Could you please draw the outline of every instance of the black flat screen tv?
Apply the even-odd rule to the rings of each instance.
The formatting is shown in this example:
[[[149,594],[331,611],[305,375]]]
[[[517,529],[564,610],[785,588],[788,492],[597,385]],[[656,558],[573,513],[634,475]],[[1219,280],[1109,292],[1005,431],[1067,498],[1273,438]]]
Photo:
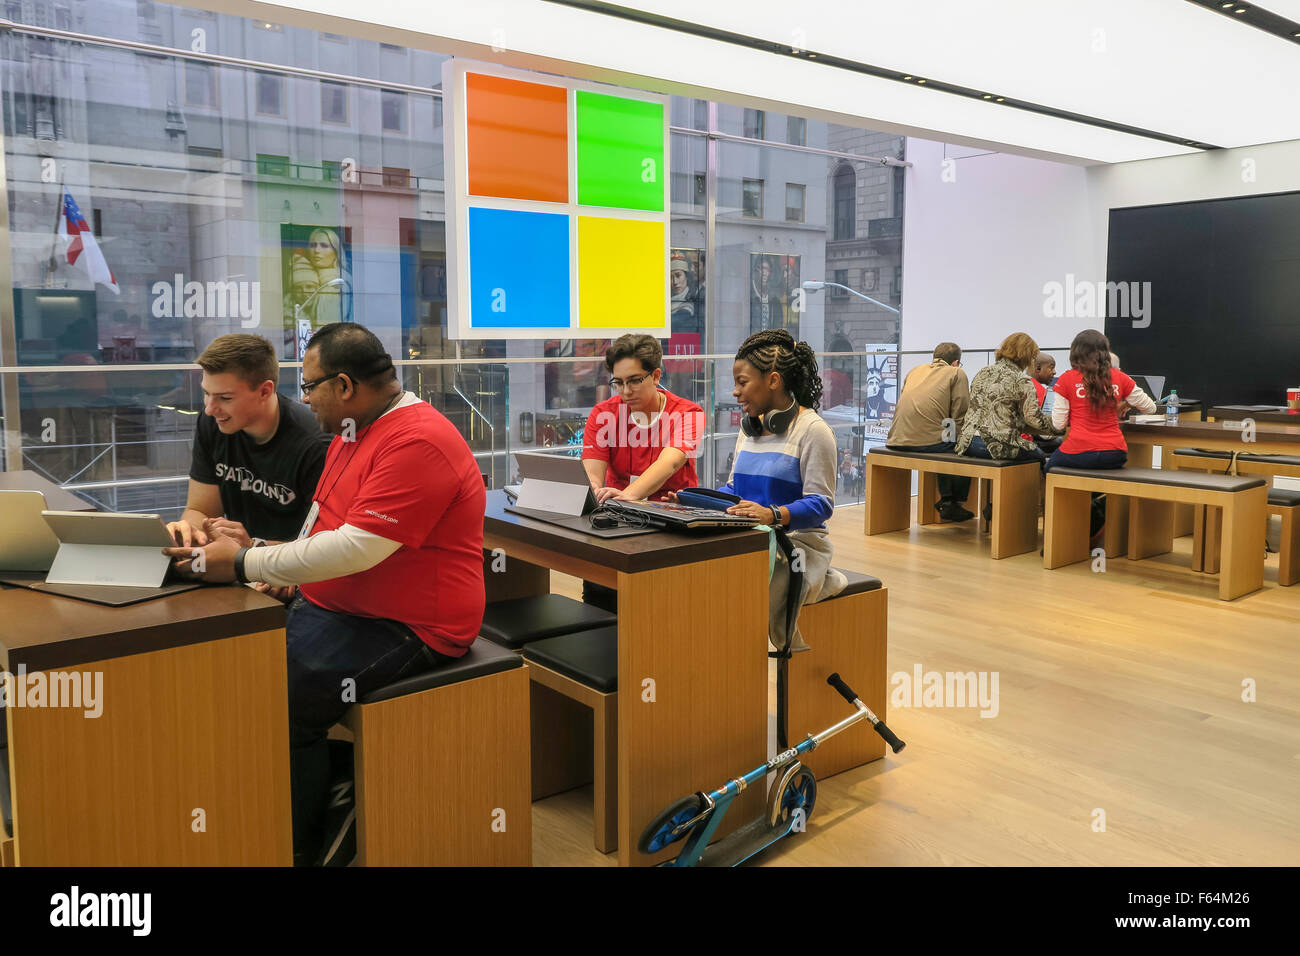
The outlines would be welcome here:
[[[1149,315],[1118,315],[1108,306],[1105,331],[1125,371],[1167,375],[1166,387],[1207,404],[1286,404],[1285,388],[1300,385],[1300,192],[1287,193],[1110,210],[1107,282],[1150,283]]]

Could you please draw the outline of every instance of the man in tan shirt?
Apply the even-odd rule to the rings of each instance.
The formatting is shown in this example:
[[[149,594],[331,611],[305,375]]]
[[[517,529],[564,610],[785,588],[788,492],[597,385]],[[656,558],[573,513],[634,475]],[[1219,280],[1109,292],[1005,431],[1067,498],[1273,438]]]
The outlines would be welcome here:
[[[936,346],[931,364],[914,369],[907,375],[898,399],[893,421],[886,443],[887,448],[921,453],[954,451],[956,438],[969,405],[969,382],[965,372],[960,368],[961,350],[955,343],[945,342]],[[941,517],[949,521],[966,521],[974,514],[960,504],[968,498],[971,483],[968,477],[937,475],[940,499],[935,505]]]

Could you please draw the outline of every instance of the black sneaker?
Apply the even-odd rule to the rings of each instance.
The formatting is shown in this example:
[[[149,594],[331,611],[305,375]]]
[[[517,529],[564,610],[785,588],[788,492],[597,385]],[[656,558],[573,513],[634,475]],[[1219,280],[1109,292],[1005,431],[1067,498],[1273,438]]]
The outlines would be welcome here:
[[[968,510],[956,502],[950,502],[939,508],[939,514],[945,521],[954,522],[962,522],[970,520],[974,517],[974,513]]]
[[[326,821],[326,846],[323,854],[317,865],[323,867],[342,867],[352,865],[356,857],[356,812],[352,780],[338,782],[332,786]]]

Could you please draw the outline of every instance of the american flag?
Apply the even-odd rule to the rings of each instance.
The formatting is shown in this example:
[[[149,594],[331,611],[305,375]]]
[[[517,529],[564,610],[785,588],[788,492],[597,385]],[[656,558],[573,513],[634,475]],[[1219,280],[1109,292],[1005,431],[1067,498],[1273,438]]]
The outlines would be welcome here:
[[[116,294],[121,294],[118,285],[91,230],[70,193],[65,189],[63,195],[63,208],[59,223],[58,234],[66,243],[66,256],[68,264],[74,266],[81,259],[93,283],[106,285]]]

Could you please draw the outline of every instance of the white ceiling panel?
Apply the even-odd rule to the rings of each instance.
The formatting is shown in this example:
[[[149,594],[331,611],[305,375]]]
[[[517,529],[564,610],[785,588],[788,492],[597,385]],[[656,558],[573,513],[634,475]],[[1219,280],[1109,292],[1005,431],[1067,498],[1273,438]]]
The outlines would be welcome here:
[[[891,69],[1180,139],[1175,143],[939,91],[543,0],[475,0],[471,3],[388,0],[366,6],[345,0],[188,0],[185,5],[206,7],[582,77],[667,92],[741,102],[917,136],[1085,163],[1111,163],[1191,152],[1182,139],[1230,147],[1300,138],[1300,111],[1293,106],[1300,83],[1300,47],[1183,0],[803,0],[621,0],[624,7]],[[1300,0],[1266,0],[1264,8],[1300,4]]]

